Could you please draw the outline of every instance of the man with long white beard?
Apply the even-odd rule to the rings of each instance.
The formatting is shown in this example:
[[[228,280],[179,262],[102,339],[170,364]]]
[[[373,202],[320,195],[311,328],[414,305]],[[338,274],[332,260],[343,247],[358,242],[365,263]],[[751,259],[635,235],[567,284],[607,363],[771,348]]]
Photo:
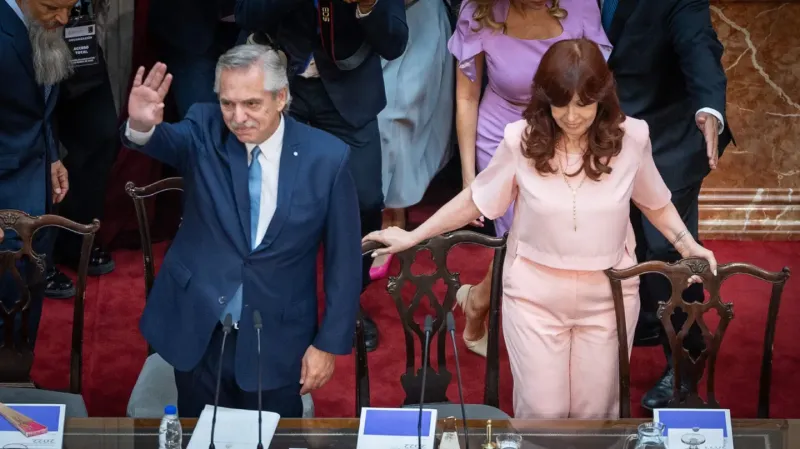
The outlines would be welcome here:
[[[63,37],[63,31],[76,0],[0,0],[0,122],[0,209],[17,209],[36,216],[48,213],[52,205],[61,201],[69,190],[67,172],[58,157],[58,147],[52,133],[52,117],[58,93],[58,84],[72,73],[72,54]],[[35,343],[42,306],[44,282],[37,282],[31,289],[29,333],[31,346]],[[0,273],[0,300],[9,310],[21,297],[16,284],[9,273]],[[34,236],[34,250],[38,253],[47,253],[52,250],[52,232],[41,232]],[[0,251],[20,249],[22,243],[13,232],[6,229],[6,236],[0,230]],[[33,264],[24,264],[19,271],[25,275],[31,275],[36,268]],[[18,329],[21,323],[4,323],[0,320],[0,326],[13,325]],[[0,345],[2,341],[4,332],[0,332]]]

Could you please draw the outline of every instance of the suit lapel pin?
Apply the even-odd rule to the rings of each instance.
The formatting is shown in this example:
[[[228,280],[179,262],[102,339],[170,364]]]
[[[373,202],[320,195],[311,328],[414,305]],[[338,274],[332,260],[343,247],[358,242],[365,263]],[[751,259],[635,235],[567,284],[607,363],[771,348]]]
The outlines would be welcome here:
[[[295,156],[298,156],[298,153],[297,152],[293,152],[294,157]]]

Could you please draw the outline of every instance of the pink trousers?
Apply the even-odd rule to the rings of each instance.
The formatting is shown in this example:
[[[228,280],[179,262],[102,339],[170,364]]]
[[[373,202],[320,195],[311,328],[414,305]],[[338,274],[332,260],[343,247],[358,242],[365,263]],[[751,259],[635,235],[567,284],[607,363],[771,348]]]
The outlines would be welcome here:
[[[504,269],[502,317],[504,335],[507,346],[514,383],[513,404],[515,417],[522,419],[557,419],[562,418],[607,419],[618,418],[619,391],[618,380],[618,346],[615,313],[609,280],[602,271],[573,271],[550,268],[517,256],[507,259]],[[623,282],[629,357],[639,310],[638,277]],[[627,253],[616,267],[628,267],[635,264],[635,258]]]

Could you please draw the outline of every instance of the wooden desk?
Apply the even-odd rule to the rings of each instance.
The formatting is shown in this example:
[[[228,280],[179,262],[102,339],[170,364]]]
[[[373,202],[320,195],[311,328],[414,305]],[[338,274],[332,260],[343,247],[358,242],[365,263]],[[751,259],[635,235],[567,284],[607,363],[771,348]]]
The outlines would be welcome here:
[[[513,420],[506,422],[494,422],[495,431],[512,428],[523,436],[525,441],[523,449],[622,449],[625,438],[635,431],[636,427],[642,420],[598,421],[562,420],[540,420],[534,421]],[[158,447],[158,420],[138,420],[122,418],[69,419],[66,426],[64,447],[70,449],[138,448],[153,449]],[[286,419],[281,422],[269,449],[303,448],[308,449],[355,449],[359,422],[355,419]],[[733,420],[735,449],[800,449],[800,420]],[[470,449],[479,449],[484,437],[485,421],[471,420],[470,425]],[[184,434],[184,446],[188,443],[195,420],[183,420]],[[459,422],[459,435],[463,431]]]

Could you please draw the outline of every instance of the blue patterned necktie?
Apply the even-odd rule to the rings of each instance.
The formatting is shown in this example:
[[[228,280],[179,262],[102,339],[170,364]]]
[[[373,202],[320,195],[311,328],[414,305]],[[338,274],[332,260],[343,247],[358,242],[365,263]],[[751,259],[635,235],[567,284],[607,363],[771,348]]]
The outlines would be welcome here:
[[[250,216],[251,250],[254,250],[258,245],[258,229],[260,210],[260,199],[262,188],[262,168],[258,157],[261,152],[260,148],[257,146],[253,149],[251,161],[248,172],[248,185],[250,200]],[[222,320],[227,314],[231,314],[234,322],[238,322],[241,316],[243,287],[241,284],[230,301],[226,306],[221,318]]]
[[[614,16],[619,2],[619,0],[604,0],[602,7],[601,16],[602,25],[606,33],[609,33]]]

